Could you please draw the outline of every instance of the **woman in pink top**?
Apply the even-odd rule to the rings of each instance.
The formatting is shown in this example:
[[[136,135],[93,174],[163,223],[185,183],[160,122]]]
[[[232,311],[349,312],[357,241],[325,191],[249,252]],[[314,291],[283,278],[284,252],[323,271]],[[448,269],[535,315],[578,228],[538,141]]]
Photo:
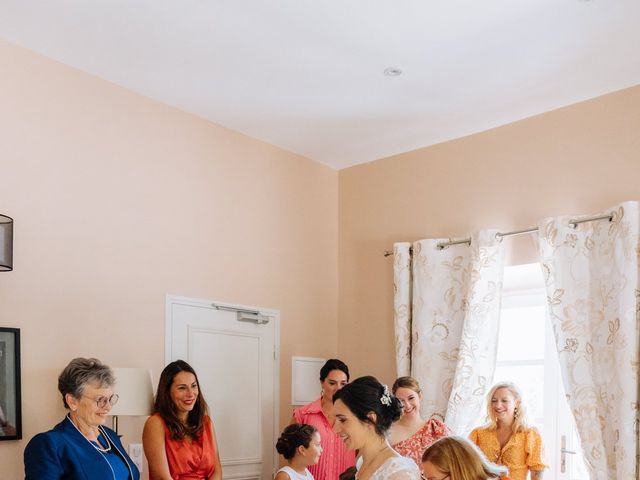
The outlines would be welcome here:
[[[314,426],[320,434],[322,448],[323,452],[317,464],[308,467],[315,480],[338,480],[340,474],[349,468],[355,465],[355,453],[347,449],[343,442],[333,431],[333,426],[335,419],[333,412],[333,397],[336,392],[347,384],[349,380],[349,371],[347,365],[337,359],[329,359],[320,370],[321,398],[303,407],[294,410],[292,423],[308,424]]]

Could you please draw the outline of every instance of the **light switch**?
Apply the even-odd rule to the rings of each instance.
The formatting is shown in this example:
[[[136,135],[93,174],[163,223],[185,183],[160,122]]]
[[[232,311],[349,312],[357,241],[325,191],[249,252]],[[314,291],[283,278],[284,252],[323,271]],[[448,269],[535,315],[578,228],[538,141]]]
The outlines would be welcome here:
[[[137,467],[141,473],[143,469],[143,451],[142,444],[137,443],[129,444],[129,455],[133,462]]]

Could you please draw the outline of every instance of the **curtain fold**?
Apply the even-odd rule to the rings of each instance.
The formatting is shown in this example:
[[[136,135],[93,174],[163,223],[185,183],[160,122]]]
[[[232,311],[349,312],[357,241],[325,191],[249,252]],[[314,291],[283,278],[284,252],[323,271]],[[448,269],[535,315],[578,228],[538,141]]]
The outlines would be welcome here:
[[[397,377],[406,376],[411,374],[411,291],[412,287],[411,270],[411,244],[407,242],[403,242],[394,244],[394,320],[396,367]]]
[[[496,231],[488,230],[474,234],[470,245],[463,244],[441,249],[436,247],[446,239],[428,239],[413,243],[413,254],[408,261],[409,244],[396,244],[394,269],[395,293],[396,360],[399,374],[407,371],[406,355],[410,355],[410,373],[421,383],[423,392],[422,407],[424,416],[440,416],[457,433],[466,434],[483,409],[486,392],[490,388],[495,366],[501,291],[504,266],[504,247],[496,237]],[[406,272],[410,263],[411,273]]]
[[[548,306],[557,346],[565,391],[575,419],[591,480],[630,480],[637,479],[639,354],[640,319],[639,246],[640,209],[638,202],[626,202],[613,209],[613,221],[594,221],[571,226],[567,216],[547,219],[539,227],[538,245],[548,297]]]

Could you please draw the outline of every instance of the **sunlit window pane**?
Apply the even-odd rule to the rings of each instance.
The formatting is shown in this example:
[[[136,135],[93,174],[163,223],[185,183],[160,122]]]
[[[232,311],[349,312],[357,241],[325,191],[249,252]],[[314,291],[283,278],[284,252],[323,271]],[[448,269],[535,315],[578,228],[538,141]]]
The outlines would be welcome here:
[[[501,310],[498,350],[497,357],[500,362],[509,361],[543,360],[545,355],[545,307],[540,305],[535,307],[509,308]]]

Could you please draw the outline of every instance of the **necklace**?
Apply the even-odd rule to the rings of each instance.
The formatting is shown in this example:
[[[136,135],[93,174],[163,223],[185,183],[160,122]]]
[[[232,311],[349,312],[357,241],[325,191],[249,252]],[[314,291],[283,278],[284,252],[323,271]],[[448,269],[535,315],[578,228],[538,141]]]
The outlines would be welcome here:
[[[71,419],[69,415],[67,418],[72,424],[75,428],[82,436],[93,448],[102,453],[106,453],[111,451],[112,446],[107,435],[99,425],[98,428],[99,434],[100,436],[101,433],[106,440],[107,446],[106,448],[101,445],[99,441],[99,435],[96,439],[95,442],[86,437],[78,427]]]
[[[385,445],[375,453],[371,459],[364,464],[363,465],[360,470],[356,473],[356,479],[360,478],[362,473],[368,469],[373,463],[376,458],[389,446],[385,442]]]

